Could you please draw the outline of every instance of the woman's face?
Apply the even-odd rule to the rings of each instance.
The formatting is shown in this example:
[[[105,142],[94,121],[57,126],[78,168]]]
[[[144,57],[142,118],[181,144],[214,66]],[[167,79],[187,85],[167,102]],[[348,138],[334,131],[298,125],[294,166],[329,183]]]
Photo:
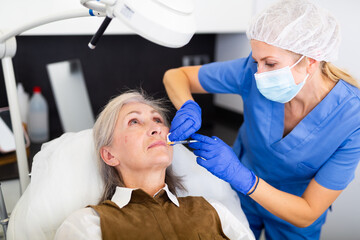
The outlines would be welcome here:
[[[171,164],[173,151],[172,147],[168,146],[166,140],[169,129],[164,123],[164,120],[160,114],[153,108],[148,105],[136,102],[125,104],[120,111],[116,124],[113,137],[113,141],[108,151],[119,161],[118,167],[120,172],[129,171],[140,173],[141,171],[164,170]]]
[[[260,41],[255,40],[251,40],[252,56],[255,61],[258,65],[257,73],[259,73],[276,70],[287,66],[291,66],[301,57],[285,50],[268,44]],[[297,84],[303,81],[306,74],[306,65],[300,63],[293,67],[291,70],[295,80],[296,85]]]

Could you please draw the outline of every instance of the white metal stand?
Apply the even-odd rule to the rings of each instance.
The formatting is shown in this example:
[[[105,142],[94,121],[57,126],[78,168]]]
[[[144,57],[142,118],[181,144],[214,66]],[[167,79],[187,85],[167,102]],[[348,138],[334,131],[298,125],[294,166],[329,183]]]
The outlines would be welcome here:
[[[70,12],[62,13],[55,15],[44,17],[24,25],[12,31],[6,33],[0,36],[0,57],[1,59],[9,107],[11,120],[15,139],[16,149],[16,154],[19,174],[21,193],[25,191],[30,181],[28,163],[21,119],[16,87],[16,83],[12,61],[12,59],[16,53],[16,43],[15,36],[23,32],[38,26],[52,22],[67,19],[81,17],[90,16],[88,10],[83,9]],[[100,14],[96,15],[100,17]]]
[[[5,83],[10,112],[12,127],[15,139],[16,149],[16,154],[19,173],[20,181],[21,193],[23,193],[30,182],[28,164],[24,139],[24,136],[22,124],[20,116],[20,111],[18,103],[17,93],[16,88],[16,84],[12,62],[12,57],[6,57],[2,59],[2,65],[4,73]]]

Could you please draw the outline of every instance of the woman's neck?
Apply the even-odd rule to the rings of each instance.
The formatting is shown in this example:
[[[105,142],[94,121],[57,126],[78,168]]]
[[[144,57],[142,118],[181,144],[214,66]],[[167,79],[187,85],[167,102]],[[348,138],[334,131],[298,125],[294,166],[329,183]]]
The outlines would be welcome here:
[[[153,196],[161,189],[165,186],[165,174],[166,170],[164,170],[160,172],[159,171],[139,172],[134,173],[130,172],[122,172],[121,174],[123,178],[125,186],[128,188],[140,188],[151,196]]]
[[[327,78],[323,77],[320,72],[316,72],[306,83],[303,88],[295,98],[289,102],[287,104],[286,108],[296,110],[297,114],[302,113],[306,115],[308,113],[317,105],[321,102],[332,89],[336,84],[336,83]]]

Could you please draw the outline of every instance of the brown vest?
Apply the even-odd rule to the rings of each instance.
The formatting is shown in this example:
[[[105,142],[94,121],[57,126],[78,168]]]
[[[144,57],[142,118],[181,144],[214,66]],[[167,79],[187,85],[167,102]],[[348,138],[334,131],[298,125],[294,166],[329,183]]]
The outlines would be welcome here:
[[[138,240],[147,239],[167,239],[165,240],[180,239],[188,240],[195,239],[228,239],[222,230],[220,219],[215,209],[202,197],[182,197],[178,198],[179,204],[179,208],[169,199],[165,191],[163,190],[153,198],[141,189],[133,190],[129,204],[120,209],[114,202],[108,200],[96,206],[90,206],[100,215],[100,222],[103,240],[111,240],[124,239],[129,240],[134,239]]]

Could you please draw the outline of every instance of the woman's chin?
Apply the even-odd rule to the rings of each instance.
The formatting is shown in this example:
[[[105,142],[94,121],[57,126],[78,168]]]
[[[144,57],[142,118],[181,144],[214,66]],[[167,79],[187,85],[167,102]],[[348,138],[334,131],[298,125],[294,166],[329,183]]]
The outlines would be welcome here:
[[[168,154],[162,154],[164,155],[159,155],[149,160],[152,162],[152,165],[164,166],[162,167],[167,168],[170,164],[171,166],[172,161],[172,157],[171,159]]]

